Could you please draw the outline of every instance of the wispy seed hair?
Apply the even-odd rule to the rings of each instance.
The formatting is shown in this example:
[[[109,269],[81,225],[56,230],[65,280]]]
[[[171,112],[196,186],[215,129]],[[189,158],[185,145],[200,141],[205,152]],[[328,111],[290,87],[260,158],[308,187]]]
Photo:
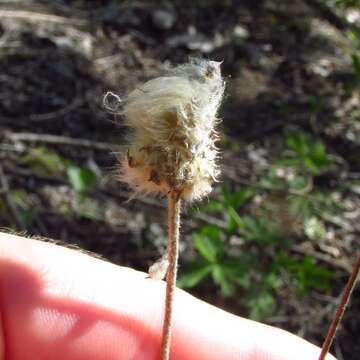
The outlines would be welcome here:
[[[219,62],[203,60],[191,60],[190,62],[171,69],[166,75],[150,80],[130,93],[124,104],[122,111],[126,124],[131,130],[127,152],[120,157],[120,180],[127,183],[136,193],[142,193],[165,194],[172,190],[176,190],[182,198],[189,200],[197,200],[207,195],[212,190],[212,183],[219,177],[219,168],[217,164],[218,150],[215,144],[218,138],[216,127],[219,121],[217,114],[224,92],[225,84],[221,74]]]

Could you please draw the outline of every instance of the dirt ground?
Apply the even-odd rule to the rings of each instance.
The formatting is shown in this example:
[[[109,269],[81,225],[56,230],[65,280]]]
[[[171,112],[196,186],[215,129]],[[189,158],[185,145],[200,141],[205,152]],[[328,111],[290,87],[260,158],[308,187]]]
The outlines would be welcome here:
[[[347,180],[358,181],[360,172],[360,91],[356,88],[349,97],[343,84],[352,77],[351,54],[353,46],[345,34],[349,25],[338,16],[327,12],[314,0],[212,1],[50,1],[1,1],[0,15],[0,227],[60,240],[97,253],[115,263],[144,270],[160,255],[166,241],[166,204],[164,199],[142,198],[126,202],[131,194],[126,186],[116,181],[116,153],[122,150],[126,133],[121,116],[111,114],[103,108],[102,98],[107,91],[112,91],[123,97],[140,83],[164,72],[170,65],[187,61],[189,56],[202,57],[223,61],[222,69],[227,81],[226,97],[221,113],[223,119],[224,145],[222,182],[238,188],[256,178],[260,162],[269,163],[273,158],[285,128],[294,127],[322,137],[334,159],[337,166],[316,178],[316,186],[336,191]],[[343,217],[337,218],[334,240],[322,246],[301,241],[294,250],[311,255],[335,273],[330,292],[312,291],[301,299],[288,290],[277,294],[277,311],[263,321],[291,331],[319,345],[322,341],[360,245],[359,185],[343,192],[341,199],[349,208]],[[359,360],[360,306],[360,289],[356,288],[333,349],[339,360]],[[91,169],[99,180],[81,204],[74,204],[74,191],[64,173],[66,161]],[[217,221],[216,217],[194,214],[185,208],[180,264],[192,252],[191,232],[202,224]],[[233,301],[224,298],[211,283],[205,283],[191,291],[197,296],[240,315],[246,315],[243,308]],[[42,158],[42,167],[36,163],[42,150],[47,154]],[[314,104],[311,99],[321,99]]]

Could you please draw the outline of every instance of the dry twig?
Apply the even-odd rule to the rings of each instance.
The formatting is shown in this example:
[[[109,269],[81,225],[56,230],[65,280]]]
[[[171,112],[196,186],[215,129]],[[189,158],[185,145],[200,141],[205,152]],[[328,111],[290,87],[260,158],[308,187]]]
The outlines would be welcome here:
[[[74,18],[68,18],[56,15],[49,14],[30,11],[22,10],[2,9],[0,12],[0,18],[15,18],[35,22],[42,21],[60,24],[66,24],[83,25],[87,24],[85,20]]]
[[[318,360],[324,360],[331,346],[335,336],[338,326],[340,323],[349,301],[353,290],[355,286],[358,275],[360,271],[360,255],[359,255],[353,268],[353,270],[349,278],[345,288],[339,305],[336,311],[335,316],[331,324],[323,344],[321,353]]]
[[[119,150],[119,145],[85,139],[73,138],[63,136],[47,134],[27,133],[29,132],[18,133],[6,131],[3,136],[7,139],[13,142],[36,142],[54,144],[75,146],[107,151],[115,150]]]
[[[32,121],[45,121],[64,116],[70,113],[83,104],[84,101],[85,100],[79,97],[76,97],[71,103],[62,108],[58,110],[47,113],[41,114],[30,114],[28,118]]]
[[[308,249],[304,247],[300,244],[294,244],[291,246],[291,250],[297,253],[299,253],[303,255],[309,255],[320,261],[324,262],[333,267],[335,266],[336,267],[344,271],[348,274],[350,274],[352,269],[350,264],[347,262],[340,259],[335,259],[335,258],[313,249]]]

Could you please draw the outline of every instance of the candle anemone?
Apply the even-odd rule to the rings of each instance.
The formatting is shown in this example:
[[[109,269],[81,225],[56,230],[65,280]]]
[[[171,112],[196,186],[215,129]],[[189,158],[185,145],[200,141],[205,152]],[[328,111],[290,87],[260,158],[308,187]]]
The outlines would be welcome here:
[[[156,78],[145,83],[129,94],[122,111],[127,125],[131,130],[127,153],[122,156],[120,180],[127,183],[137,193],[166,194],[170,191],[176,191],[181,198],[188,200],[197,200],[208,194],[211,190],[211,184],[218,178],[219,170],[217,163],[218,151],[215,144],[218,137],[215,128],[218,122],[216,115],[223,96],[225,84],[221,75],[219,62],[202,60],[193,60],[188,63],[171,69],[166,75]]]

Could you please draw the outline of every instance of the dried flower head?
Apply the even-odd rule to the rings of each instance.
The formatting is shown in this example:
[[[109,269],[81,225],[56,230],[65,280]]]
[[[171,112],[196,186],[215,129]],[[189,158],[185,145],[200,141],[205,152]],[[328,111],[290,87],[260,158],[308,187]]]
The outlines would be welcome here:
[[[193,60],[186,64],[175,67],[165,76],[159,77],[147,82],[129,94],[123,109],[126,123],[133,131],[130,139],[127,153],[121,160],[121,180],[127,183],[137,192],[146,192],[160,194],[165,194],[172,190],[176,190],[182,198],[189,200],[199,199],[211,192],[211,185],[220,173],[217,164],[218,151],[215,145],[217,138],[215,127],[218,122],[216,115],[223,96],[225,84],[221,75],[219,62],[200,60]]]

